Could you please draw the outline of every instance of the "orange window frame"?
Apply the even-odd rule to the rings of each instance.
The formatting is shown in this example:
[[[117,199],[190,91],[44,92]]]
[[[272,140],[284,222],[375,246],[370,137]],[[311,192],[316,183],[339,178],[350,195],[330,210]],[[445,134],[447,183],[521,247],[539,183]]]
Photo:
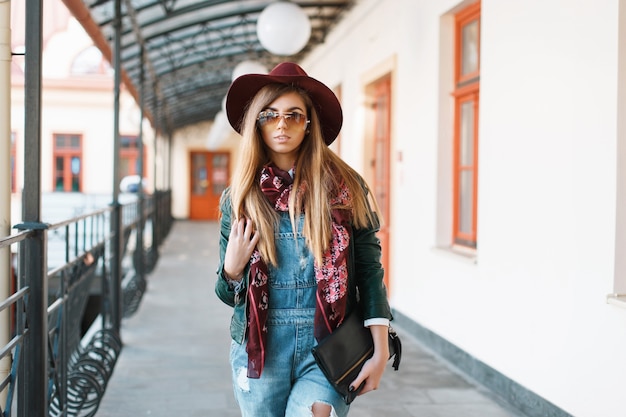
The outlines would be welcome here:
[[[461,74],[462,56],[462,38],[463,28],[476,21],[478,25],[478,40],[477,49],[478,57],[480,57],[480,34],[481,29],[480,25],[481,5],[480,1],[469,6],[458,13],[455,17],[455,24],[456,28],[455,39],[455,82],[457,86],[466,84],[478,79],[480,74],[480,58],[478,60],[476,70],[465,74]]]
[[[455,86],[453,96],[455,101],[454,132],[454,159],[453,163],[454,169],[453,196],[453,233],[452,240],[454,244],[473,248],[477,246],[478,157],[478,131],[479,109],[480,75],[480,2],[477,2],[458,13],[455,17]],[[473,22],[477,22],[478,32],[477,46],[478,58],[476,69],[463,75],[461,69],[463,57],[462,42],[463,29]],[[472,158],[470,162],[461,163],[461,107],[467,103],[473,103]],[[461,175],[466,172],[471,172],[472,183],[471,206],[471,224],[470,231],[461,231],[461,218],[465,213],[461,213]]]
[[[73,192],[82,192],[83,184],[83,163],[82,150],[83,138],[81,134],[60,133],[56,134],[53,134],[53,167],[52,186],[54,191]],[[78,157],[80,162],[78,177],[78,190],[72,190],[72,180],[71,161],[73,157]],[[59,157],[64,158],[64,168],[62,173],[63,183],[63,190],[57,190],[57,167],[56,162]],[[57,139],[60,137],[78,137],[78,147],[73,147],[69,146],[59,147],[57,145]]]

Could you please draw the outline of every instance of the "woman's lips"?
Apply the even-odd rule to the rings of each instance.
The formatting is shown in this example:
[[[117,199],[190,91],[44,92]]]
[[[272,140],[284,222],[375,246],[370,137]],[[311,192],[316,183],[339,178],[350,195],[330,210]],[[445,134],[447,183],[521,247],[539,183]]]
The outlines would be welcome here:
[[[274,136],[274,140],[278,142],[285,142],[289,140],[289,136],[284,135]]]

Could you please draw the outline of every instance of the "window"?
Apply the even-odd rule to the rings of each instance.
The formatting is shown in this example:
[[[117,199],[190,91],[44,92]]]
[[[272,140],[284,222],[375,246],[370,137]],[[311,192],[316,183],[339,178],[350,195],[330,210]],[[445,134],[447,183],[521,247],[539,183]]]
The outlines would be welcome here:
[[[477,212],[478,134],[480,72],[480,2],[463,10],[455,16],[455,81],[453,94],[455,103],[454,128],[453,188],[454,192],[453,203],[453,243],[459,245],[476,249]]]
[[[63,192],[78,192],[82,191],[82,136],[77,134],[53,134],[54,172],[54,179],[53,190]]]
[[[139,157],[139,139],[137,136],[125,135],[120,135],[120,177],[122,178],[129,175],[139,175],[140,168],[139,165],[140,162]],[[144,150],[144,156],[143,177],[145,177],[146,170],[145,155],[145,147]]]
[[[11,131],[11,143],[10,158],[11,180],[10,185],[12,194],[13,193],[17,192],[17,184],[16,177],[17,173],[16,158],[16,133]]]
[[[96,46],[92,45],[87,48],[77,55],[71,66],[71,73],[74,75],[104,75],[111,74],[112,70],[110,66],[103,56],[100,50]]]

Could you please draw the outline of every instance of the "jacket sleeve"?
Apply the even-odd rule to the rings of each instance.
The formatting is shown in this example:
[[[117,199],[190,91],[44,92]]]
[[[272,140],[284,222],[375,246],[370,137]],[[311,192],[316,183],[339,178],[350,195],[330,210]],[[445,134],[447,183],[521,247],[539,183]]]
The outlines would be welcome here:
[[[366,320],[374,318],[386,318],[390,320],[393,319],[387,297],[387,291],[383,280],[384,274],[384,270],[381,263],[381,248],[380,241],[376,235],[379,230],[379,225],[376,224],[369,227],[353,230],[354,260],[354,270],[359,297],[364,319]]]
[[[355,277],[352,281],[356,283],[356,294],[364,320],[380,318],[393,319],[388,299],[387,291],[384,281],[384,270],[381,263],[382,252],[380,240],[377,235],[380,230],[380,223],[378,215],[368,205],[368,209],[372,215],[373,221],[367,227],[359,228],[353,228],[352,235],[352,242],[353,272]],[[361,186],[366,199],[370,191],[368,186],[364,179],[360,177]]]
[[[220,252],[219,263],[216,271],[217,275],[217,279],[215,287],[215,291],[219,299],[229,306],[233,307],[237,304],[243,303],[243,293],[245,293],[245,278],[240,285],[234,287],[228,283],[224,271],[224,259],[230,233],[232,212],[230,197],[229,197],[227,188],[222,195],[220,201],[220,210],[221,214],[220,221],[220,238],[219,246]]]

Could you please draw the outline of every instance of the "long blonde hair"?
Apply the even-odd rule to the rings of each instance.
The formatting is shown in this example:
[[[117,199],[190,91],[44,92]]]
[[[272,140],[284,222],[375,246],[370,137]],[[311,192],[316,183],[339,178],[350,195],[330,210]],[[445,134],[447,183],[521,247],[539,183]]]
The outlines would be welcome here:
[[[289,213],[295,234],[297,222],[294,220],[304,211],[304,221],[303,232],[308,246],[314,255],[316,261],[319,265],[331,239],[332,229],[331,210],[335,208],[349,208],[352,212],[352,225],[358,228],[375,224],[378,220],[370,207],[377,209],[376,202],[360,175],[327,147],[323,138],[317,113],[309,95],[297,86],[281,84],[271,84],[262,88],[255,96],[249,105],[243,120],[241,149],[230,189],[230,194],[234,219],[245,217],[249,218],[260,235],[260,239],[257,247],[263,258],[269,264],[276,266],[277,262],[274,238],[274,232],[280,218],[260,189],[259,183],[261,168],[270,162],[260,130],[257,126],[257,115],[279,97],[289,92],[296,91],[302,98],[306,106],[310,123],[308,133],[300,147],[296,161],[293,190],[303,189],[303,192],[291,192],[289,204]],[[329,195],[337,189],[342,180],[347,187],[352,201],[349,207],[331,207]]]

